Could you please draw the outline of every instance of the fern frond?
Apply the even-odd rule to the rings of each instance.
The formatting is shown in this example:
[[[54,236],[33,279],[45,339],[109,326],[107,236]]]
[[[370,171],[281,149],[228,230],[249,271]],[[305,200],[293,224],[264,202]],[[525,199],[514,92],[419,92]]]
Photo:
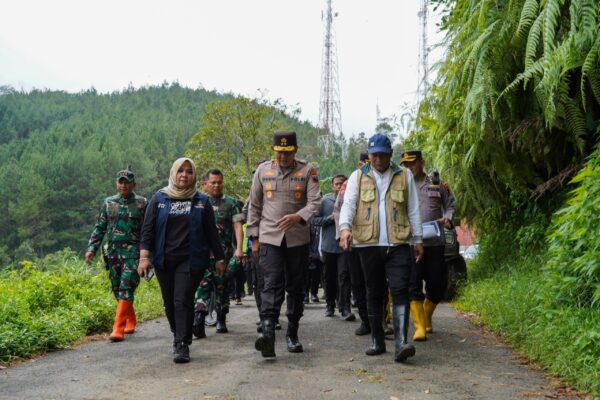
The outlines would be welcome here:
[[[587,78],[588,80],[593,94],[596,101],[596,103],[600,104],[600,67],[598,67],[589,72]]]
[[[533,65],[537,52],[541,35],[542,29],[542,25],[544,17],[544,13],[542,11],[538,16],[534,22],[529,32],[526,46],[525,59],[525,70],[529,69]]]
[[[561,8],[565,0],[547,0],[544,9],[544,56],[549,55],[552,50],[555,46],[555,36],[558,23],[561,12]]]
[[[480,6],[480,8],[478,20],[478,27],[480,31],[484,29],[487,13],[489,0],[482,0]]]
[[[570,5],[571,23],[571,32],[577,32],[583,36],[587,40],[593,40],[597,36],[598,28],[598,23],[597,18],[600,10],[600,6],[596,0],[572,0]]]
[[[501,92],[498,100],[508,93],[512,91],[518,87],[521,82],[524,82],[536,76],[543,75],[544,69],[544,59],[539,59],[532,65],[523,72],[521,73]]]
[[[528,30],[538,15],[539,4],[539,0],[526,0],[522,8],[521,15],[516,33],[516,36],[520,38],[524,38]]]
[[[468,56],[464,63],[462,70],[461,85],[463,84],[465,78],[470,78],[471,74],[470,74],[474,61],[479,57],[480,51],[486,42],[488,38],[493,31],[494,27],[501,21],[497,20],[485,29],[485,30],[475,41],[471,46],[471,48],[469,51]]]
[[[581,68],[581,92],[583,103],[584,110],[587,110],[587,105],[585,91],[585,81],[589,78],[590,74],[599,57],[600,53],[600,36],[597,36],[595,41],[587,55],[585,59]],[[597,102],[599,98],[596,96]],[[597,67],[595,71],[598,71]]]

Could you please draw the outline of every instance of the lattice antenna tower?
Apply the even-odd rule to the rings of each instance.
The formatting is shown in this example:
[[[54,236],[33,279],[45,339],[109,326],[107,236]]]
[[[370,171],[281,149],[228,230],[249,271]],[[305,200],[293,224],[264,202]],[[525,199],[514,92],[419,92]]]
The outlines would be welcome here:
[[[326,154],[332,154],[334,141],[338,138],[343,139],[341,124],[341,113],[338,74],[338,62],[333,23],[338,14],[332,10],[332,0],[326,0],[326,10],[322,17],[325,22],[325,26],[324,45],[322,59],[321,94],[320,98],[319,123],[321,130],[321,134],[319,137],[319,145],[324,149]],[[341,140],[344,160],[346,155],[345,141]]]
[[[417,100],[419,105],[424,99],[429,89],[428,72],[429,72],[428,63],[428,53],[429,51],[428,46],[427,33],[428,11],[428,0],[421,0],[421,6],[418,15],[421,23],[419,41],[419,54],[418,77]]]

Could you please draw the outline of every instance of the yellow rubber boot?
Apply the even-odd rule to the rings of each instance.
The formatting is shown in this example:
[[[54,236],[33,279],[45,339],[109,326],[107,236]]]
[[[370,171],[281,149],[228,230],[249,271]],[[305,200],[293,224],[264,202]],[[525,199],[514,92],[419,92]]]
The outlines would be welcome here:
[[[128,306],[127,301],[123,300],[119,300],[116,311],[114,324],[113,326],[113,330],[109,337],[111,341],[115,342],[124,340],[124,331],[126,322],[126,318]]]
[[[413,338],[413,341],[426,341],[425,315],[423,306],[423,302],[419,301],[410,301],[410,312],[414,322],[415,330]]]
[[[135,332],[136,322],[136,317],[135,312],[132,301],[127,301],[128,305],[126,319],[126,323],[124,331],[125,334],[131,334]]]
[[[432,326],[432,317],[437,304],[432,302],[428,299],[426,298],[423,304],[424,313],[425,319],[424,318],[426,332],[429,333],[433,331]]]

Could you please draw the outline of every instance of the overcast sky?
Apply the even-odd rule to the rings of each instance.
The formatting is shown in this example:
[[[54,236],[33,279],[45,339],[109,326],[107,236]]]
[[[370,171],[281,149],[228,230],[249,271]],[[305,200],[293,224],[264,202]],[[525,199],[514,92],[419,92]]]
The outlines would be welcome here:
[[[286,104],[299,106],[302,111],[301,117],[317,124],[318,119],[324,27],[321,15],[326,0],[188,0],[153,1],[111,0],[96,1],[88,0],[9,0],[0,2],[0,85],[12,85],[18,89],[45,88],[76,92],[93,86],[100,92],[119,90],[131,84],[136,87],[174,81],[192,88],[201,87],[255,97],[263,90],[270,99],[281,98]],[[337,43],[343,131],[347,136],[363,131],[369,134],[375,129],[377,103],[383,116],[399,112],[403,102],[412,103],[416,101],[419,21],[417,16],[420,0],[333,0],[334,9],[339,13],[334,24]],[[433,20],[430,24],[430,44],[438,41]]]

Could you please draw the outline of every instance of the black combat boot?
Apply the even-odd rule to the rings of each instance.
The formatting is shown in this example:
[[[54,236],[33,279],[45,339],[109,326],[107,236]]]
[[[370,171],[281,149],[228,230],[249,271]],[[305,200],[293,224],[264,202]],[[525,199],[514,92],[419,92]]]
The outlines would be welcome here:
[[[262,352],[261,353],[263,357],[275,357],[275,322],[271,319],[265,319],[261,321],[262,335],[257,338],[255,342],[255,349]]]
[[[368,318],[368,316],[359,312],[359,316],[361,320],[361,324],[360,325],[355,331],[355,335],[359,336],[363,336],[368,334],[371,333],[371,330]]]
[[[195,314],[192,331],[194,336],[199,339],[204,338],[206,338],[205,327],[205,313],[201,312],[200,312],[195,313]]]
[[[382,316],[377,316],[369,315],[368,318],[371,329],[372,341],[372,345],[365,351],[366,355],[378,355],[386,352],[385,338],[381,321]]]
[[[298,330],[299,324],[296,322],[288,321],[288,326],[286,336],[287,347],[289,352],[294,353],[298,353],[303,352],[303,347],[298,338]]]
[[[350,309],[343,309],[341,312],[341,318],[346,321],[354,321],[356,318],[354,314],[354,313],[351,312]]]
[[[189,351],[189,347],[186,343],[182,342],[178,342],[176,346],[176,351],[173,360],[176,363],[188,363],[190,360]]]
[[[400,362],[404,361],[409,357],[414,356],[416,351],[414,345],[408,343],[408,334],[409,318],[410,314],[409,309],[409,304],[404,304],[400,305],[393,305],[392,310],[394,329],[395,351],[395,361]]]
[[[327,304],[326,309],[325,317],[333,317],[335,311],[335,307],[336,306]]]
[[[227,333],[228,329],[226,325],[226,314],[222,312],[218,312],[217,315],[217,319],[216,332],[219,333]]]

